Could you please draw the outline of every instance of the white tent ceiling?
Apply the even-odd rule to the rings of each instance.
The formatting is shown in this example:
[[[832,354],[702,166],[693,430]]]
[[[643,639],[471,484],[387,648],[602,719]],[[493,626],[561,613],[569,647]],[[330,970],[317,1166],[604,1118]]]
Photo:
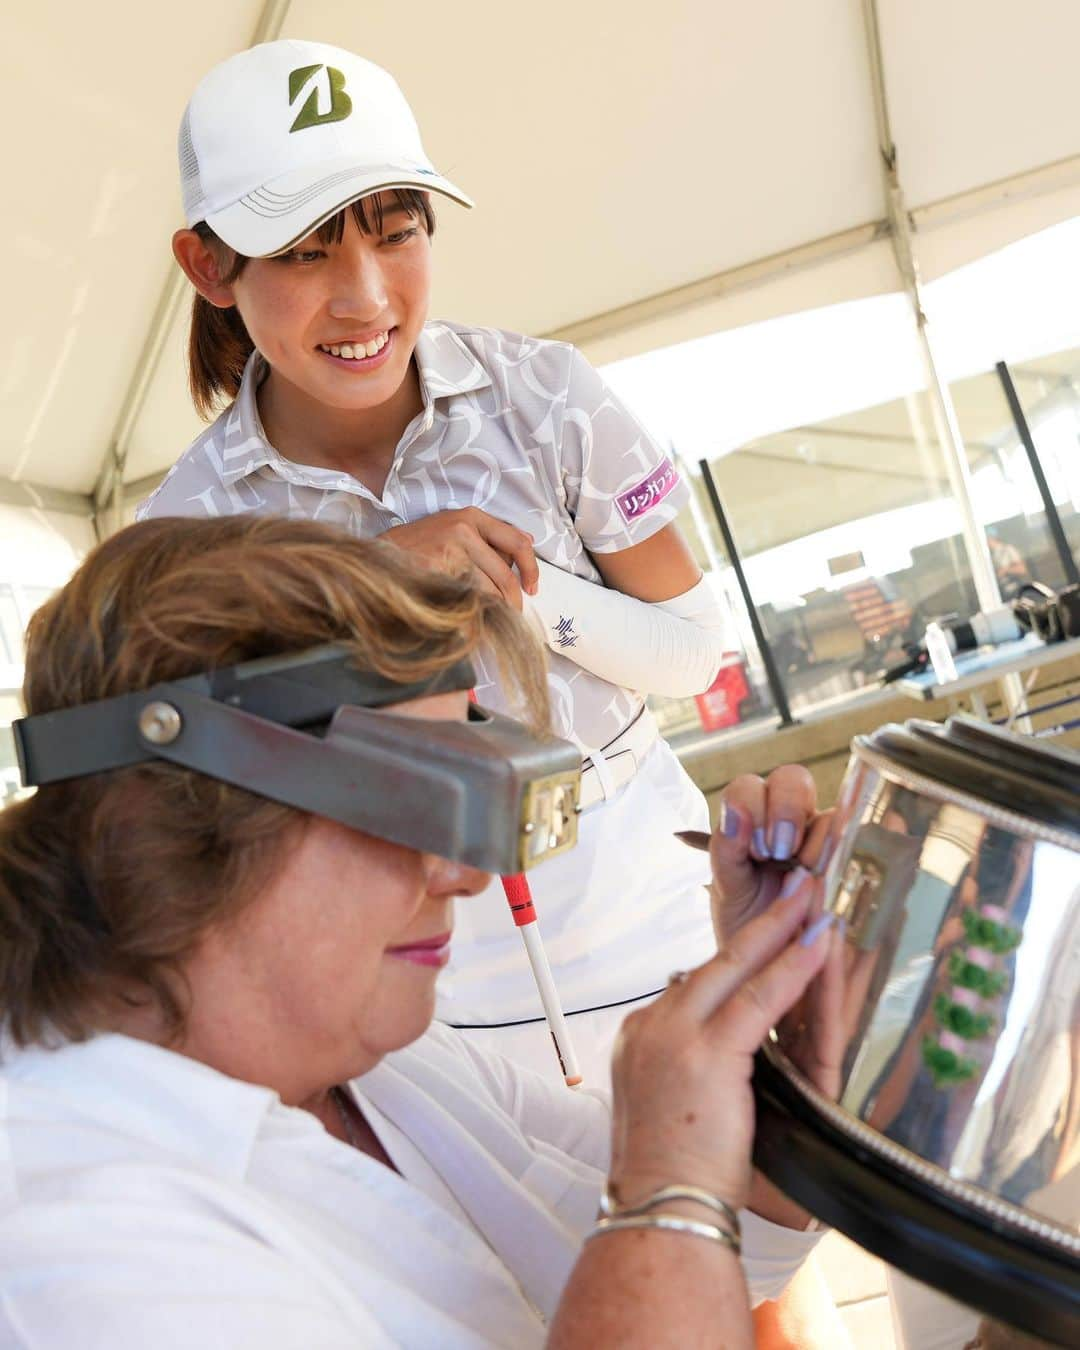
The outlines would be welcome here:
[[[434,162],[478,200],[475,212],[440,207],[434,313],[580,341],[596,360],[609,360],[782,312],[901,288],[890,248],[862,0],[671,0],[662,7],[611,0],[550,0],[542,7],[492,0],[341,3],[335,0],[186,0],[183,6],[146,5],[145,0],[45,1],[5,8],[0,106],[6,163],[5,246],[0,264],[8,318],[0,345],[0,500],[84,513],[105,463],[118,454],[128,485],[163,471],[198,429],[184,390],[184,312],[169,292],[171,231],[180,223],[173,137],[186,97],[205,68],[267,31],[347,45],[391,68],[415,108]],[[878,0],[884,80],[901,179],[925,278],[1080,211],[1080,4],[1064,0]]]

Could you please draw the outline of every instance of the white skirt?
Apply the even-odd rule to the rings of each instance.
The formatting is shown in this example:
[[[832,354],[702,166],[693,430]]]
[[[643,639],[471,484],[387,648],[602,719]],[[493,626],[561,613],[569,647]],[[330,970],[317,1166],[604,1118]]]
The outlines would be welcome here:
[[[715,952],[707,892],[709,872],[707,857],[674,837],[675,830],[708,830],[708,804],[662,739],[651,748],[636,776],[611,799],[586,811],[580,819],[579,843],[572,851],[543,863],[528,874],[541,932],[565,1011],[570,1014],[641,998],[663,988],[671,971],[700,964]],[[440,981],[437,1017],[456,1026],[491,1026],[543,1016],[520,934],[516,931],[500,882],[497,878],[481,895],[458,902],[450,962]]]

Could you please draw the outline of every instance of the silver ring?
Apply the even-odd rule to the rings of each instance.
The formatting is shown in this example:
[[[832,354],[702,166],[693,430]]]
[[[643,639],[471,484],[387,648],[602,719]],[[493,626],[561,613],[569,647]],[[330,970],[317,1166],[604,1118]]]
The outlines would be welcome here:
[[[676,970],[670,974],[667,981],[668,987],[684,984],[689,980],[690,976],[689,972],[685,970]]]

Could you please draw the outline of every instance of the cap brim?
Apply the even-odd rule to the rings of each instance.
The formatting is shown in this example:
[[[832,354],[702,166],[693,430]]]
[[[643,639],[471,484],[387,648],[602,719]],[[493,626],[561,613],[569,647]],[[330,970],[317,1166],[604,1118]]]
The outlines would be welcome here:
[[[206,213],[205,221],[228,246],[247,257],[266,257],[285,251],[353,201],[378,191],[407,188],[440,193],[471,209],[474,201],[448,180],[432,171],[410,169],[399,166],[357,167],[354,162],[324,163],[316,169],[286,174],[266,184],[220,211]]]

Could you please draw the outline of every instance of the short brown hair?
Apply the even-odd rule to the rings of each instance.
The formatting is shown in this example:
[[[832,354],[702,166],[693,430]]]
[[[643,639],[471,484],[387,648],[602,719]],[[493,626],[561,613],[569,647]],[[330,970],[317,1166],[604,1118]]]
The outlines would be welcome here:
[[[390,544],[356,539],[316,522],[236,515],[212,520],[157,519],[128,527],[96,548],[65,587],[33,616],[28,629],[24,697],[28,716],[102,699],[208,669],[339,640],[349,646],[359,665],[400,681],[423,679],[488,644],[537,725],[547,723],[546,683],[538,651],[512,609],[466,582],[427,570]],[[71,1040],[89,1035],[120,997],[158,1006],[172,1035],[183,1030],[185,1009],[181,967],[207,929],[232,917],[254,896],[308,817],[301,812],[164,761],[153,762],[49,785],[0,812],[0,1022],[19,1045],[43,1041],[52,1030]]]
[[[243,370],[255,346],[236,307],[218,308],[196,292],[193,298],[188,346],[189,387],[196,410],[206,421],[212,419],[222,405],[234,399],[239,391]],[[383,200],[378,194],[354,201],[323,224],[316,233],[323,244],[339,243],[343,235],[346,216],[350,212],[363,234],[381,233],[383,226]],[[240,276],[250,259],[228,247],[204,221],[192,227],[214,250],[222,268],[222,279],[228,284]],[[429,237],[434,234],[435,216],[427,193],[413,189],[396,189],[393,194],[399,205],[415,219],[422,221]]]

